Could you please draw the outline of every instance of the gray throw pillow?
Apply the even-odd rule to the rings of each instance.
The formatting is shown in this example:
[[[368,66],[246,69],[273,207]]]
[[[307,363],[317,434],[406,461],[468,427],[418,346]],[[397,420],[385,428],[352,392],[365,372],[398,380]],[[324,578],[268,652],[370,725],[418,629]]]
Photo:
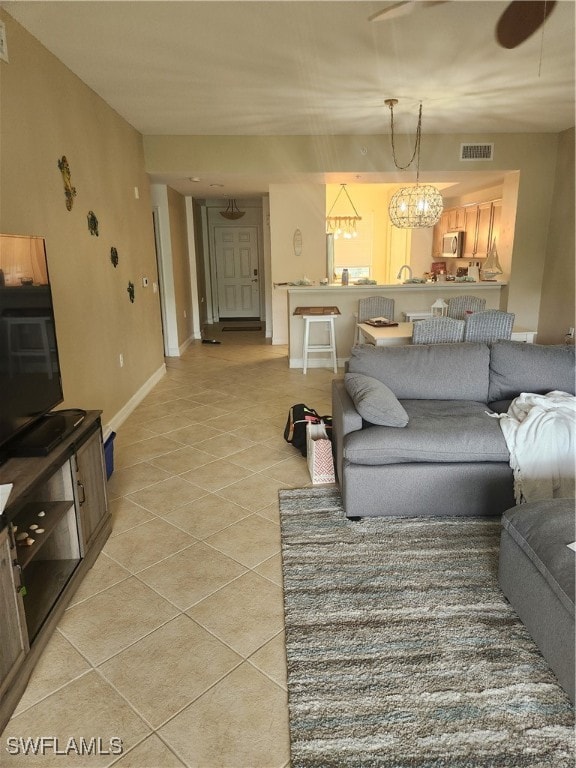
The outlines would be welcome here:
[[[344,377],[345,386],[355,405],[356,409],[364,420],[373,424],[382,426],[403,427],[407,425],[409,418],[405,410],[391,390],[383,383],[372,377],[357,373],[346,373]]]

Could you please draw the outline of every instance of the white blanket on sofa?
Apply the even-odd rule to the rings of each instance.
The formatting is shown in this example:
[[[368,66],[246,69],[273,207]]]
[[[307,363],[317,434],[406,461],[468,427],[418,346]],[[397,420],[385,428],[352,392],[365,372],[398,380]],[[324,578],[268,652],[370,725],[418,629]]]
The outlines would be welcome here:
[[[562,391],[553,391],[545,395],[523,393],[513,400],[506,414],[497,414],[510,454],[510,465],[514,473],[514,487],[516,504],[544,499],[566,497],[575,498],[576,453],[575,449],[576,427],[576,397]]]

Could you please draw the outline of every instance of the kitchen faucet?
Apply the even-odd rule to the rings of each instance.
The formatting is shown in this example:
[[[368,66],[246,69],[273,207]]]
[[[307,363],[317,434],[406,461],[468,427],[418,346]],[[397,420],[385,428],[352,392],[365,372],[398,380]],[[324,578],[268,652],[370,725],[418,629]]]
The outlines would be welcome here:
[[[401,279],[403,271],[408,269],[409,277],[410,278],[412,278],[413,273],[411,268],[408,264],[404,264],[399,270],[399,271],[397,275],[397,279]]]

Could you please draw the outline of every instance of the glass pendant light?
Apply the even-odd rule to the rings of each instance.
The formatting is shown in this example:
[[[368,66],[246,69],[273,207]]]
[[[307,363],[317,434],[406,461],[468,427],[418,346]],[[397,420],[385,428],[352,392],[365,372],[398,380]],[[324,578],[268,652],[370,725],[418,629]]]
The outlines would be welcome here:
[[[414,151],[410,160],[404,167],[397,163],[394,136],[394,129],[393,108],[398,103],[396,99],[388,99],[384,102],[390,108],[391,118],[391,138],[393,157],[396,168],[403,170],[408,169],[416,157],[416,185],[399,189],[392,197],[389,204],[389,214],[393,225],[399,228],[421,228],[434,226],[439,220],[443,210],[443,199],[437,188],[431,185],[420,185],[419,180],[420,147],[421,139],[422,103],[420,103],[419,114]]]

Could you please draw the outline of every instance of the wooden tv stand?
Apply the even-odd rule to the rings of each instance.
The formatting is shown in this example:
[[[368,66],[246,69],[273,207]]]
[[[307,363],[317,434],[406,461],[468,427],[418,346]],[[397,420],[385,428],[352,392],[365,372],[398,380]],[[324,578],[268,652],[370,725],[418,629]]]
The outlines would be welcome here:
[[[106,478],[100,416],[100,411],[89,411],[81,424],[47,456],[10,459],[0,467],[0,484],[13,483],[13,488],[0,522],[0,733],[4,729],[25,689],[33,669],[73,594],[96,559],[111,531],[111,516],[107,508]],[[24,531],[28,533],[28,542],[16,540]]]

